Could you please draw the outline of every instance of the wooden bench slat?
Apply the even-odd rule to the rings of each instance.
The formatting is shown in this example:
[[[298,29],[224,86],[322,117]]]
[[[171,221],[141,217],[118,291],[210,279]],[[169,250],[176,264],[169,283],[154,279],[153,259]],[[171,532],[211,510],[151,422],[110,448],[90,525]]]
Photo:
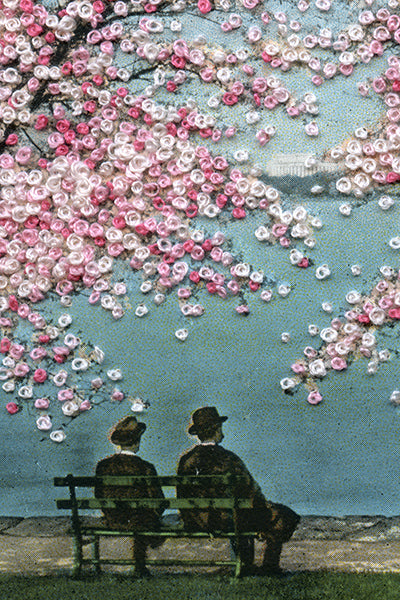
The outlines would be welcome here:
[[[190,559],[186,560],[172,559],[147,559],[145,564],[150,564],[156,566],[170,566],[174,565],[181,566],[201,566],[205,567],[224,566],[234,566],[237,562],[233,560],[200,560]],[[132,560],[128,559],[117,559],[107,558],[100,562],[112,565],[127,566],[132,565]],[[92,559],[83,559],[81,564],[92,564]]]
[[[187,531],[178,528],[174,529],[165,529],[150,531],[132,531],[121,531],[109,529],[85,527],[82,527],[81,531],[83,536],[105,536],[128,537],[138,535],[145,537],[155,537],[200,538],[213,538],[224,537],[228,538],[235,537],[235,532],[231,531],[224,532],[216,531],[211,532],[193,531]],[[253,531],[251,532],[241,532],[241,536],[254,536],[258,533]]]
[[[117,509],[123,506],[135,509],[142,508],[147,508],[156,509],[160,507],[174,509],[206,509],[210,508],[221,509],[232,509],[234,508],[247,509],[252,507],[252,501],[248,499],[222,498],[175,498],[157,499],[141,498],[137,499],[87,498],[77,498],[75,506],[79,509]],[[69,499],[56,500],[57,509],[72,509],[74,502]]]
[[[214,482],[218,482],[224,485],[241,482],[242,478],[228,475],[217,475],[179,476],[175,475],[173,476],[96,476],[76,476],[54,477],[54,486],[59,487],[68,487],[72,485],[75,487],[94,487],[96,483],[109,486],[116,485],[130,486],[141,483],[152,484],[156,483],[161,485],[161,487],[175,487],[178,485],[192,484],[200,481],[205,484],[207,481]]]

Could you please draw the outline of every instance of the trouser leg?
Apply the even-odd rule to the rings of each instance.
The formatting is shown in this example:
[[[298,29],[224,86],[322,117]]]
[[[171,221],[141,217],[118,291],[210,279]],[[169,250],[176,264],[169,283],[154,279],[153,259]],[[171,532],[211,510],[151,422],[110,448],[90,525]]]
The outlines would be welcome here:
[[[146,543],[141,537],[133,537],[132,550],[134,563],[134,567],[135,573],[142,573],[146,572]]]
[[[251,566],[254,561],[254,537],[241,537],[238,545],[236,540],[232,538],[231,543],[232,549],[236,556],[239,555],[244,566],[244,567]]]
[[[286,506],[268,502],[266,505],[267,511],[266,516],[266,520],[269,524],[266,530],[265,538],[266,542],[262,566],[265,571],[280,572],[279,562],[283,543],[289,540],[301,518],[293,510]]]
[[[267,570],[273,571],[277,571],[280,569],[279,565],[282,548],[282,542],[276,539],[271,536],[266,536],[266,542],[262,564],[262,569]]]

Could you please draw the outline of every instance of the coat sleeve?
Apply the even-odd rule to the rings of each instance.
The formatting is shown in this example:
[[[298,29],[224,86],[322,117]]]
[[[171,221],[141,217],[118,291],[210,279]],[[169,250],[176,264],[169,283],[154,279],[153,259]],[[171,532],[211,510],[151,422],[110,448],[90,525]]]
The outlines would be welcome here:
[[[104,464],[104,460],[102,460],[97,463],[95,471],[95,476],[101,476],[105,474]],[[103,485],[101,484],[96,483],[94,491],[95,498],[99,498],[103,497]]]
[[[185,455],[180,458],[177,469],[177,476],[190,475],[195,475],[195,469],[191,463],[190,457]],[[179,484],[177,487],[177,497],[191,497],[197,494],[193,494],[193,485],[187,485]]]
[[[165,497],[162,488],[159,483],[155,481],[148,488],[148,493],[150,498],[164,499]],[[148,463],[147,468],[147,475],[155,477],[159,477],[158,476],[157,472],[154,466],[150,463]],[[159,515],[157,516],[161,516],[164,511],[163,507],[158,508],[154,511]]]
[[[243,461],[235,454],[231,453],[231,457],[232,465],[231,472],[241,477],[241,481],[236,490],[237,493],[243,497],[249,498],[253,500],[253,506],[256,507],[265,505],[265,498],[259,485],[254,479]]]

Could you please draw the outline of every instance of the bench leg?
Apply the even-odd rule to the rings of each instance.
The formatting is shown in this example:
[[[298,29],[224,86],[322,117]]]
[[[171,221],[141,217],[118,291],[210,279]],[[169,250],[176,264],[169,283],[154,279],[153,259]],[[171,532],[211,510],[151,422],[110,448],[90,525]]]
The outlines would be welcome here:
[[[83,560],[82,551],[82,541],[80,536],[73,535],[73,563],[72,576],[78,579],[81,575],[82,567],[82,558]]]
[[[243,562],[240,556],[241,555],[237,555],[236,560],[235,570],[234,577],[237,578],[241,578],[243,573]]]
[[[99,546],[100,540],[99,536],[96,535],[93,539],[91,546],[92,548],[92,562],[95,568],[95,570],[96,574],[100,574],[101,571],[100,556]]]

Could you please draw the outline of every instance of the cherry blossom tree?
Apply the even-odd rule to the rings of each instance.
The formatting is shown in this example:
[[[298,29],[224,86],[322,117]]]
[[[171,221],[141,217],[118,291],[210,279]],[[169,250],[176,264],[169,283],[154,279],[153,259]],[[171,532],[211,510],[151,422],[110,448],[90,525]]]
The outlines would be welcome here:
[[[53,426],[48,412],[56,396],[65,417],[74,417],[95,405],[97,391],[107,386],[108,397],[119,402],[125,394],[115,383],[121,376],[117,369],[110,370],[104,383],[101,349],[66,331],[70,324],[67,312],[57,324],[44,319],[40,304],[56,294],[67,311],[71,296],[88,289],[88,303],[99,304],[116,319],[124,318],[125,281],[115,281],[115,265],[125,261],[141,280],[140,291],[159,306],[171,295],[178,298],[181,312],[188,319],[201,316],[205,307],[194,298],[199,287],[220,298],[237,297],[237,314],[248,314],[247,294],[257,294],[267,303],[272,296],[271,284],[260,270],[248,263],[237,240],[228,238],[222,231],[224,222],[239,223],[261,213],[264,221],[253,231],[259,243],[274,244],[278,253],[285,251],[294,268],[308,269],[313,263],[310,253],[321,221],[300,205],[285,209],[279,187],[271,184],[246,150],[239,149],[232,154],[219,150],[238,136],[237,117],[244,115],[243,129],[261,151],[277,133],[275,126],[260,123],[274,111],[303,123],[305,139],[318,136],[318,88],[354,75],[359,65],[371,65],[371,80],[357,83],[361,101],[369,94],[377,94],[382,102],[382,118],[374,130],[360,126],[351,138],[325,153],[321,160],[337,161],[336,191],[358,199],[380,185],[385,189],[399,181],[400,63],[394,52],[400,42],[400,19],[396,0],[389,0],[387,8],[361,7],[337,35],[327,27],[317,32],[301,21],[311,9],[323,15],[334,9],[329,0],[299,1],[274,12],[258,0],[141,1],[76,0],[59,6],[27,0],[2,0],[0,7],[0,289],[3,365],[0,369],[4,392],[17,392],[18,400],[6,403],[10,415],[28,405],[35,410],[37,427],[48,432]],[[296,376],[281,381],[286,392],[304,380],[311,389],[310,402],[319,401],[315,378],[345,367],[358,352],[376,361],[385,360],[374,347],[365,327],[399,319],[400,302],[397,272],[386,273],[368,297],[359,299],[355,310],[348,311],[346,323],[335,319],[322,345],[293,366]],[[316,93],[305,90],[298,96],[285,74],[293,71],[305,71]],[[31,341],[19,344],[16,334],[20,320],[31,326]],[[222,46],[197,30],[218,29],[225,40]],[[49,397],[37,397],[44,382],[54,385]],[[192,99],[194,88],[208,100],[203,104]],[[136,317],[143,317],[148,309],[144,303],[136,307]],[[52,432],[54,441],[63,441],[62,429]],[[182,342],[188,334],[183,327],[175,334]],[[290,290],[282,286],[277,293],[284,297]],[[384,58],[388,66],[376,75]]]

